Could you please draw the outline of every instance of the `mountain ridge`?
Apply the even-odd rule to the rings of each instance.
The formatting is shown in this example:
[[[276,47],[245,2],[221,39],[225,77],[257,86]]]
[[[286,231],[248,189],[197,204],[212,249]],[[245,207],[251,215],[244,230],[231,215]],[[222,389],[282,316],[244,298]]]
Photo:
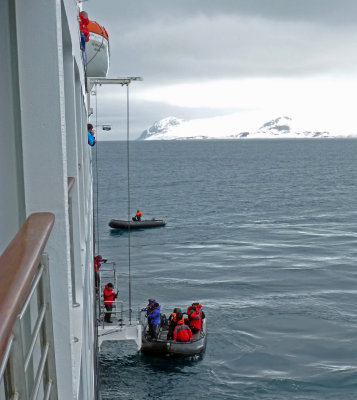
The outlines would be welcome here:
[[[260,139],[264,138],[268,139],[279,138],[329,138],[339,136],[324,130],[308,130],[297,127],[292,118],[288,116],[281,116],[270,120],[261,125],[258,129],[253,130],[239,131],[234,132],[231,126],[223,126],[222,121],[224,120],[218,118],[190,120],[186,121],[182,119],[171,116],[155,122],[151,127],[142,132],[138,140],[167,140],[212,139]]]

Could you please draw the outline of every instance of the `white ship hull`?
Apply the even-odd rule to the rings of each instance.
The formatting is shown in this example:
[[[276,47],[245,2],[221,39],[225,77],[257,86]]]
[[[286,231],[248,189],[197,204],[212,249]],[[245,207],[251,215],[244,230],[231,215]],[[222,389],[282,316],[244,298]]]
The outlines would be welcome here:
[[[96,369],[95,301],[93,290],[93,214],[92,162],[91,149],[87,142],[88,111],[83,56],[80,49],[77,4],[72,0],[50,1],[37,0],[27,1],[2,0],[0,4],[0,21],[4,34],[0,43],[3,64],[0,97],[0,118],[2,125],[0,153],[0,184],[2,188],[0,199],[0,286],[0,398],[46,398],[64,400],[93,400],[97,398]],[[13,281],[20,273],[31,282],[28,271],[44,271],[38,285],[33,285],[33,297],[28,286],[23,289],[15,308],[12,303]],[[33,242],[33,232],[42,229],[31,215],[53,215],[54,223],[42,247]],[[30,256],[28,265],[23,261],[21,267],[11,255],[21,255],[24,249]],[[109,64],[100,67],[94,62],[95,72],[106,74]],[[30,297],[29,307],[21,310],[22,303]],[[102,51],[107,55],[109,50],[105,44]],[[4,308],[5,304],[10,304],[11,310]],[[26,229],[29,223],[33,230]],[[12,241],[16,234],[18,241]],[[11,241],[15,247],[8,246]]]

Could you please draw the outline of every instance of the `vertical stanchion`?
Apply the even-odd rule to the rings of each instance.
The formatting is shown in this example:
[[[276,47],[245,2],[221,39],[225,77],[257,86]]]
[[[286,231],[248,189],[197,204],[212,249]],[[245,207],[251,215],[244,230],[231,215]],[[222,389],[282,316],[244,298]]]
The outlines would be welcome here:
[[[96,128],[96,137],[95,152],[96,166],[95,170],[96,176],[96,221],[97,243],[97,248],[95,252],[95,255],[100,254],[99,227],[99,198],[98,200],[99,192],[98,170],[98,117],[98,86],[96,83],[95,87],[96,105],[96,120],[95,124]]]
[[[127,90],[127,116],[126,114],[127,122],[127,163],[128,197],[128,220],[129,224],[128,235],[128,273],[129,307],[129,323],[131,326],[131,316],[132,312],[131,307],[131,254],[130,232],[131,234],[130,225],[130,149],[129,138],[130,140],[129,133],[129,84],[126,84]]]
[[[129,123],[129,84],[133,81],[140,81],[144,80],[140,77],[112,78],[97,78],[88,78],[87,82],[88,86],[95,85],[96,107],[96,124],[97,136],[98,134],[98,124],[97,117],[98,113],[97,96],[98,85],[108,85],[117,84],[122,86],[126,85],[127,89],[127,159],[128,181],[128,222],[131,222],[130,213],[130,165]],[[97,195],[96,196],[96,207],[92,207],[96,209],[96,217],[94,210],[93,211],[94,221],[96,221],[96,230],[94,227],[94,247],[96,247],[96,254],[99,254],[100,250],[99,225],[99,203],[98,196],[99,192],[98,183],[98,165],[97,167],[98,156],[97,145],[95,157],[96,159],[96,179],[97,183],[96,188]],[[131,324],[132,313],[131,272],[131,259],[130,250],[131,246],[130,239],[130,224],[129,226],[128,242],[129,272],[128,271],[129,279],[129,323]],[[89,91],[88,96],[88,107],[90,110],[90,104],[91,96]]]

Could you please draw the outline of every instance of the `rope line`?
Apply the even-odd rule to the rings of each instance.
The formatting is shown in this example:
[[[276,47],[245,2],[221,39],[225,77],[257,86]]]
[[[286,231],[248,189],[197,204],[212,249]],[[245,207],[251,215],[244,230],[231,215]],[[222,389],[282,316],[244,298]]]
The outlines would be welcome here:
[[[98,116],[98,88],[96,83],[95,88],[95,94],[96,98],[95,102],[96,112],[96,118],[95,122],[96,130],[96,138],[95,151],[96,167],[95,172],[96,170],[96,224],[97,236],[96,234],[97,241],[97,245],[96,254],[100,254],[100,248],[99,227],[99,198],[98,200],[99,192],[98,170]]]
[[[129,130],[129,84],[126,84],[127,90],[126,92],[127,96],[126,114],[127,124],[127,179],[128,201],[128,220],[129,224],[128,233],[128,274],[129,306],[129,324],[131,324],[132,309],[131,304],[131,240],[130,217],[130,164],[129,159],[130,157]]]
[[[131,234],[130,223],[131,219],[130,214],[131,205],[130,192],[130,126],[129,117],[130,113],[129,104],[129,85],[127,82],[126,87],[126,130],[127,138],[126,142],[127,148],[127,180],[128,202],[127,207],[129,227],[128,230],[128,278],[129,316],[129,323],[131,326],[132,314],[132,301],[131,278]],[[96,178],[96,215],[93,219],[96,221],[94,231],[95,238],[94,239],[94,243],[97,238],[96,250],[96,254],[99,254],[100,250],[99,225],[99,190],[98,167],[98,141],[96,144],[95,154],[96,166],[95,170]],[[97,134],[98,139],[98,88],[96,83],[95,85],[95,97],[96,95],[95,106],[96,112],[95,123]]]

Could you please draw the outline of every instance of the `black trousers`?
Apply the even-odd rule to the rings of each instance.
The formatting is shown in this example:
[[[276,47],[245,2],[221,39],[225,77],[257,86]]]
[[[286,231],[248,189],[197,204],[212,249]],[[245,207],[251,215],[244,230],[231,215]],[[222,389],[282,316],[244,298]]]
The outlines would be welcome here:
[[[149,322],[149,333],[152,338],[157,338],[158,329],[158,325],[150,324]]]
[[[176,323],[172,321],[170,321],[170,324],[168,329],[167,340],[171,340],[173,339],[173,335],[176,325]]]
[[[95,286],[97,293],[100,287],[100,276],[98,271],[96,271],[95,274]]]
[[[113,307],[111,306],[113,305],[105,304],[105,306],[107,313],[105,315],[104,320],[105,322],[109,322],[111,317],[111,313],[108,313],[108,311],[112,311]]]

